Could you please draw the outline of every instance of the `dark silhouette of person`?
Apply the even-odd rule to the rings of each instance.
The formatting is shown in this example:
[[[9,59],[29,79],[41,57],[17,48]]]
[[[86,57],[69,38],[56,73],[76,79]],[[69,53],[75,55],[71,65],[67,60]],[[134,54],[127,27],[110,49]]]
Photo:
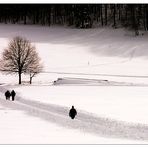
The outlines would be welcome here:
[[[13,102],[16,94],[14,90],[11,91],[12,100]]]
[[[69,112],[69,117],[70,115],[71,119],[74,119],[77,114],[77,112],[75,108],[74,107],[73,105]]]
[[[10,100],[10,98],[11,94],[9,90],[8,89],[5,93],[6,100]]]

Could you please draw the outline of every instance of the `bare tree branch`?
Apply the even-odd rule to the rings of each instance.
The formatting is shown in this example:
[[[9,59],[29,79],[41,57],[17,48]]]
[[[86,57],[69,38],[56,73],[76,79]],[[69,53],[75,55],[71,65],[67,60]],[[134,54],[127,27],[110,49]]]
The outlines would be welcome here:
[[[19,84],[21,84],[21,75],[22,73],[27,74],[31,74],[31,81],[33,77],[40,72],[41,72],[42,68],[43,68],[40,63],[40,59],[36,51],[36,49],[35,47],[31,45],[30,41],[26,39],[19,36],[15,36],[9,43],[8,46],[4,51],[2,55],[2,60],[0,60],[0,71],[1,71],[8,74],[17,73],[18,73],[19,77]]]

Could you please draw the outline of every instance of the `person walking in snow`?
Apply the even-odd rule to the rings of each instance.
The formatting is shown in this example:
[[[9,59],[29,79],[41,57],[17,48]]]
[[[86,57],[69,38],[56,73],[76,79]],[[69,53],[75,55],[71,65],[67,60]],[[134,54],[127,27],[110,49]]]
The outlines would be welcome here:
[[[73,105],[69,112],[69,117],[70,115],[71,119],[74,119],[77,114],[77,112],[75,108],[74,107]]]
[[[16,94],[14,90],[11,91],[12,100],[13,102]]]
[[[11,94],[9,90],[8,89],[5,93],[6,100],[10,100],[10,98]]]

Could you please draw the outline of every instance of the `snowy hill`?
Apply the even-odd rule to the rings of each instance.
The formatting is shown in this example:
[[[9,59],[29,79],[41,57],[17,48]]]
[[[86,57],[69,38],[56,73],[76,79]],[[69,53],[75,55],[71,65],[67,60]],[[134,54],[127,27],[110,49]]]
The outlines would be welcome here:
[[[48,144],[59,143],[71,143],[75,144],[96,143],[147,143],[148,139],[147,129],[148,117],[148,93],[147,89],[148,81],[148,53],[147,49],[148,45],[147,38],[147,34],[142,35],[135,37],[132,33],[122,29],[101,28],[91,29],[73,29],[61,27],[47,27],[23,25],[9,25],[0,24],[0,54],[6,46],[11,38],[17,35],[23,36],[30,40],[36,47],[40,57],[44,66],[43,72],[35,77],[32,85],[28,85],[29,76],[23,75],[23,85],[18,86],[18,77],[14,75],[8,75],[0,74],[0,88],[1,96],[0,105],[1,109],[0,111],[3,115],[3,123],[0,129],[7,133],[8,137],[0,134],[0,143],[44,143]],[[16,101],[12,102],[5,102],[4,93],[7,89],[16,91],[17,95]],[[73,104],[78,111],[78,115],[73,122],[68,116],[68,111]],[[21,127],[26,123],[20,122],[21,126],[18,126],[18,117],[24,118],[27,123],[28,127]],[[18,135],[12,139],[11,137],[14,131],[17,131]],[[6,129],[12,125],[6,121],[13,122],[13,127]],[[33,129],[34,133],[26,132]],[[41,132],[41,136],[36,134]],[[57,140],[57,135],[59,135]],[[55,84],[53,85],[54,80]]]
[[[97,74],[103,74],[98,77],[104,79],[108,79],[107,75],[111,75],[110,79],[113,80],[123,79],[123,81],[138,82],[147,83],[147,77],[148,71],[147,64],[147,55],[148,57],[147,49],[148,45],[147,40],[147,34],[140,36],[136,37],[132,35],[132,32],[128,32],[122,29],[103,28],[89,29],[74,29],[58,27],[42,27],[38,26],[8,25],[0,25],[1,35],[0,42],[2,43],[0,46],[1,52],[7,46],[9,39],[17,35],[23,36],[32,41],[33,44],[35,44],[43,63],[45,72],[56,72],[60,72],[64,73],[66,72],[74,74],[80,73],[84,74],[91,74],[90,78],[98,78]],[[47,75],[52,75],[47,73],[38,78],[41,80],[48,77]],[[112,75],[118,75],[122,77],[114,77]],[[142,80],[139,80],[138,76],[141,76]],[[48,80],[51,81],[51,79]]]

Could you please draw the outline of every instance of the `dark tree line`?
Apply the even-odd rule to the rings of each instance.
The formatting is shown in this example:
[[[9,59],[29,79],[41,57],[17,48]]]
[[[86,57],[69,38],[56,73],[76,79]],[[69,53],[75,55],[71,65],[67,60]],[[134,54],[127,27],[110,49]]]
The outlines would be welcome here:
[[[0,4],[0,22],[5,23],[17,23],[30,24],[53,25],[63,25],[74,26],[78,28],[90,28],[96,25],[105,26],[109,25],[115,28],[120,27],[126,27],[135,30],[135,32],[138,36],[138,30],[141,29],[148,30],[148,5],[146,4]]]

